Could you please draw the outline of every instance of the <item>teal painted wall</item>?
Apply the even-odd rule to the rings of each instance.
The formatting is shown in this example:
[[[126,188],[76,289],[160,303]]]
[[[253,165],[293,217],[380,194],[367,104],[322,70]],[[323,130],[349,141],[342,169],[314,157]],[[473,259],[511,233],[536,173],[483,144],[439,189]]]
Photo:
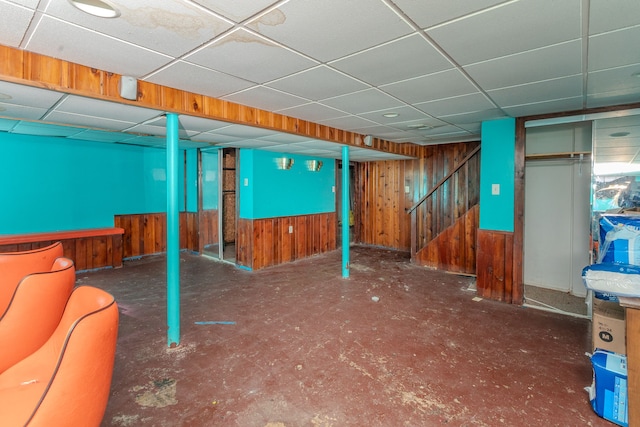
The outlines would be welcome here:
[[[335,212],[335,194],[332,190],[335,186],[335,160],[298,155],[285,154],[259,150],[243,149],[240,152],[240,208],[239,217],[247,219],[252,219],[312,214],[330,212]],[[285,156],[293,158],[294,164],[290,170],[279,169],[277,165],[277,159]],[[307,161],[320,160],[324,163],[319,171],[315,172],[309,171],[307,167]]]
[[[0,141],[0,234],[14,234],[103,227],[113,227],[114,215],[157,212],[166,212],[166,152],[161,149],[73,140],[1,133]],[[181,178],[179,188],[180,210],[184,211],[184,162],[181,160],[179,174]]]
[[[514,232],[514,194],[515,172],[515,119],[509,118],[485,122],[482,123],[481,134],[481,161],[480,184],[480,218],[479,225],[481,229]],[[495,184],[499,185],[499,195],[492,194],[492,187]]]
[[[219,197],[219,161],[218,159],[219,149],[208,151],[202,151],[202,182],[203,204],[203,209],[218,209]]]

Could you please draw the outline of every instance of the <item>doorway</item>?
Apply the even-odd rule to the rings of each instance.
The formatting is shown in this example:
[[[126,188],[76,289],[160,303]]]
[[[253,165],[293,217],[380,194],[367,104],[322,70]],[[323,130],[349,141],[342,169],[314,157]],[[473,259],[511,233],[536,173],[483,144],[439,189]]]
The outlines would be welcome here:
[[[237,183],[237,150],[234,148],[223,148],[220,153],[221,188],[220,189],[220,215],[219,219],[220,239],[219,246],[220,244],[219,259],[236,264],[236,235],[237,213],[237,199],[236,195]]]
[[[590,264],[590,248],[591,214],[590,199],[591,189],[591,124],[585,123],[530,129],[527,134],[525,174],[524,255],[524,288],[525,305],[537,308],[579,316],[588,316],[588,306],[585,300],[587,293],[582,281],[581,273],[583,268]]]

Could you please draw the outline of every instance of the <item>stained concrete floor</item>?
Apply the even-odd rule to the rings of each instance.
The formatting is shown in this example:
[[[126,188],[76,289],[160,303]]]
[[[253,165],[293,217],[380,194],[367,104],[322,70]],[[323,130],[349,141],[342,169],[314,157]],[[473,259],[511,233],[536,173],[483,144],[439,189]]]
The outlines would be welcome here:
[[[591,367],[585,352],[590,351],[590,321],[486,300],[474,301],[473,278],[431,271],[410,264],[406,253],[355,245],[351,250],[350,279],[341,278],[341,251],[254,272],[186,253],[181,253],[181,343],[176,349],[167,347],[165,258],[153,257],[125,263],[122,269],[80,273],[77,282],[102,288],[114,294],[120,308],[120,329],[110,398],[102,426],[238,426],[247,427],[342,426],[612,426],[592,412],[583,387],[591,383]],[[194,322],[233,322],[200,325]]]

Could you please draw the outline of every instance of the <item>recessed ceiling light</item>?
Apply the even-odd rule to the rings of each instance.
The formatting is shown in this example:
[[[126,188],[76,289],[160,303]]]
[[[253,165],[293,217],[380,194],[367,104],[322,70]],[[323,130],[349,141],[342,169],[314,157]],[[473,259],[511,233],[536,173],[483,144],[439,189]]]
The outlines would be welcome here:
[[[421,124],[411,124],[406,127],[413,129],[417,129],[425,126],[426,125],[419,123]]]
[[[628,136],[630,133],[631,132],[622,131],[620,132],[615,132],[610,134],[610,136],[615,138]]]
[[[105,1],[101,0],[68,0],[73,6],[82,11],[91,15],[103,18],[114,18],[120,16],[120,12],[114,7]]]
[[[384,117],[389,118],[394,118],[399,116],[399,114],[394,112],[389,112],[391,113],[387,113],[383,114]]]

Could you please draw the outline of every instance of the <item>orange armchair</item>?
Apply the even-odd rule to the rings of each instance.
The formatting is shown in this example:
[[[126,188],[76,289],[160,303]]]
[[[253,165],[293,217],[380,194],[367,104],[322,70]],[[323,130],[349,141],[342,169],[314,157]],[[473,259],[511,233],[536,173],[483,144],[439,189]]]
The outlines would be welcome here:
[[[0,253],[0,312],[4,312],[10,301],[15,288],[22,278],[30,273],[46,271],[50,271],[52,265],[55,259],[63,256],[63,247],[61,241],[46,247],[32,250],[18,252]]]
[[[99,426],[104,415],[109,395],[115,354],[118,324],[118,308],[113,296],[99,289],[88,286],[81,286],[73,290],[58,326],[48,341],[37,351],[0,374],[0,417],[2,425],[13,426]]]
[[[8,305],[4,311],[0,311],[0,342],[3,348],[0,354],[0,373],[37,350],[47,341],[58,325],[76,280],[74,264],[69,258],[57,258],[50,267],[51,271],[31,274],[24,277],[15,288]]]

